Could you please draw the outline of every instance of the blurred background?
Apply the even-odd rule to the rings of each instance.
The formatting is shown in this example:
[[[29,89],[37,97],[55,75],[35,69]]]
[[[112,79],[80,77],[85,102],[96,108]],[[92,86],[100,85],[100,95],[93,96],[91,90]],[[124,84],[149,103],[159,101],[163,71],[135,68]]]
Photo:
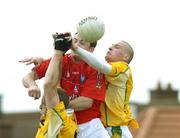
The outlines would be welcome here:
[[[39,108],[40,100],[34,100],[28,96],[27,91],[22,85],[22,77],[32,69],[33,65],[26,66],[17,62],[22,58],[34,56],[41,56],[48,59],[52,54],[53,50],[52,46],[53,40],[50,35],[55,32],[65,32],[70,31],[73,35],[76,31],[76,25],[82,19],[88,16],[97,16],[104,21],[106,30],[104,36],[98,43],[95,53],[101,58],[105,56],[106,52],[111,45],[121,40],[125,40],[131,44],[135,52],[134,58],[130,65],[133,72],[134,82],[134,86],[131,98],[131,106],[134,114],[139,121],[141,127],[137,130],[131,130],[135,138],[180,138],[180,108],[179,101],[180,97],[178,93],[179,91],[179,74],[180,66],[178,61],[180,58],[179,49],[180,43],[179,39],[180,33],[180,10],[178,0],[118,0],[104,1],[90,0],[92,1],[78,0],[74,1],[68,0],[64,1],[60,0],[15,0],[7,0],[5,1],[0,1],[0,15],[1,19],[0,26],[0,46],[1,50],[0,59],[1,64],[0,79],[0,138],[31,138],[35,136],[39,122]],[[37,82],[42,89],[43,79]]]

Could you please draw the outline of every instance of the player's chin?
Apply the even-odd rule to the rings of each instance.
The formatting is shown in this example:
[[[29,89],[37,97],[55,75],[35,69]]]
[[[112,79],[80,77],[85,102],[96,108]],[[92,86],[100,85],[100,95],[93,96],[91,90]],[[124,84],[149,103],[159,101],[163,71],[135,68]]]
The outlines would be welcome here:
[[[112,61],[111,60],[111,58],[108,54],[105,56],[105,60],[108,62]]]

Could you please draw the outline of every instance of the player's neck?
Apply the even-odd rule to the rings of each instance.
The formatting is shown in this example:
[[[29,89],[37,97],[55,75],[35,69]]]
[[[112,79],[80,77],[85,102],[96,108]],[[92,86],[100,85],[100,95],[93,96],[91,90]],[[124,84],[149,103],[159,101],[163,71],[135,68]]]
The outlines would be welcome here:
[[[73,56],[72,59],[75,63],[80,63],[81,59],[79,57]]]

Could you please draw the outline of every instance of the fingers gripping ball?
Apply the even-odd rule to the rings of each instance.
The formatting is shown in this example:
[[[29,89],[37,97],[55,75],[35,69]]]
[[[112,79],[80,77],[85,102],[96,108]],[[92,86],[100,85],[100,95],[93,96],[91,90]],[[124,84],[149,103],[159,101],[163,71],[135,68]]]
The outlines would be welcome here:
[[[56,47],[53,47],[57,50],[60,50],[64,52],[68,51],[70,49],[72,41],[71,33],[67,32],[69,33],[63,33],[57,34],[59,33],[53,34],[54,42],[54,46]]]
[[[104,35],[105,30],[105,26],[104,24],[99,18],[95,17],[88,17],[84,19],[79,22],[77,26],[77,32],[81,39],[82,39],[86,41],[91,43],[96,42]]]

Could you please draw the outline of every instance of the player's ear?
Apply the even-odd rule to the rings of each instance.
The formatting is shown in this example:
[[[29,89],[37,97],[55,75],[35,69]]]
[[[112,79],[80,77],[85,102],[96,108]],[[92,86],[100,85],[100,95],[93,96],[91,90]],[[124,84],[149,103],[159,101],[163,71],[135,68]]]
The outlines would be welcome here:
[[[126,54],[123,58],[124,61],[128,62],[130,57],[127,55]]]

